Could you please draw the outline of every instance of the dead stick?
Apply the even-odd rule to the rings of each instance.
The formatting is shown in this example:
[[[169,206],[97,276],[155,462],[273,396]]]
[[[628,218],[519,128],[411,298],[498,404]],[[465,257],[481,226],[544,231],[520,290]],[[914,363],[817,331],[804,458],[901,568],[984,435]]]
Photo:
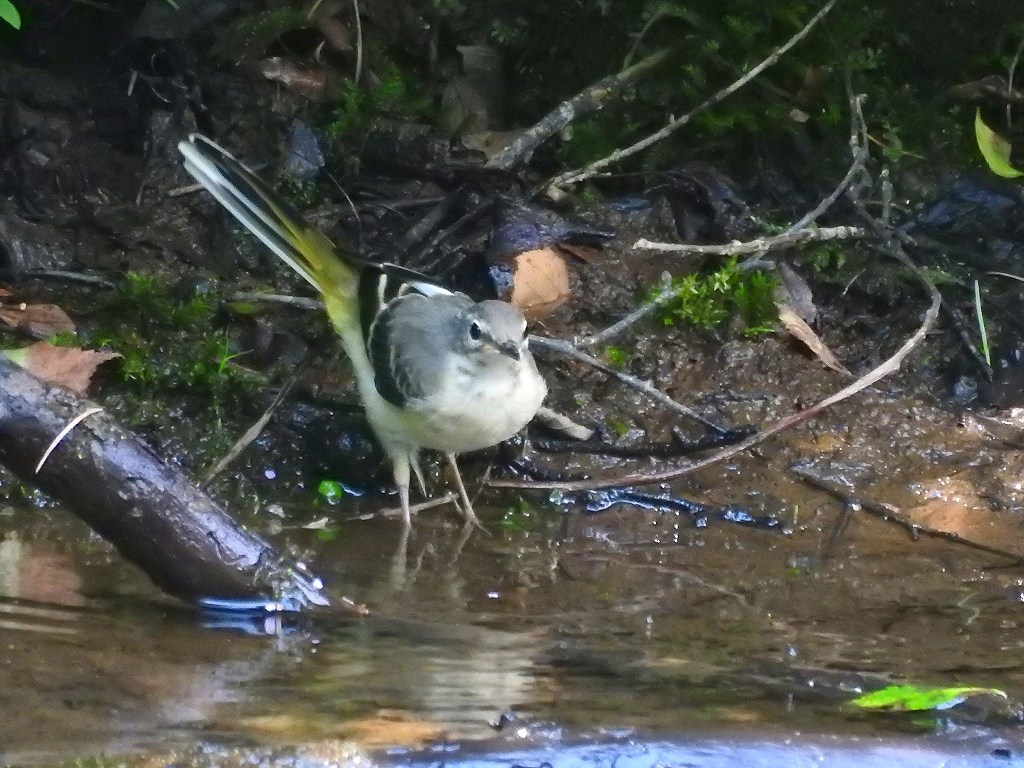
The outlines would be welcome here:
[[[804,467],[790,467],[792,472],[809,484],[845,502],[849,506],[855,506],[881,519],[904,529],[915,539],[920,535],[943,540],[972,549],[1010,559],[1016,564],[1024,564],[1024,555],[1019,554],[988,545],[965,538],[956,533],[933,528],[915,522],[909,518],[900,510],[892,505],[856,496],[844,490],[838,483],[823,477]]]
[[[669,410],[692,419],[715,431],[721,432],[727,430],[694,410],[672,399],[651,385],[635,377],[612,368],[596,358],[578,349],[568,341],[530,335],[529,340],[530,347],[551,351],[595,368],[648,396]]]
[[[507,147],[488,161],[487,166],[491,168],[508,169],[528,161],[533,153],[541,144],[573,121],[577,116],[599,110],[613,96],[622,91],[624,87],[663,62],[669,56],[669,49],[663,49],[648,56],[644,59],[616,74],[607,76],[561,104],[524,132]]]
[[[812,30],[833,8],[837,0],[830,1],[800,30],[784,44],[776,49],[765,59],[734,82],[722,89],[689,112],[678,118],[670,120],[663,128],[626,148],[617,150],[609,155],[582,168],[565,172],[552,179],[546,186],[556,187],[579,182],[592,176],[602,169],[625,158],[637,153],[665,138],[686,124],[697,114],[717,104],[741,88],[777,61]]]
[[[809,242],[817,242],[841,239],[864,238],[868,233],[865,228],[848,226],[837,226],[817,229],[802,229],[773,236],[764,237],[749,241],[724,244],[701,245],[652,241],[642,238],[634,243],[633,248],[643,250],[693,255],[733,256],[754,253],[762,253],[773,249],[790,247]]]
[[[869,157],[869,152],[866,146],[858,149],[855,153],[854,160],[846,174],[833,191],[820,202],[817,206],[788,228],[784,234],[791,234],[810,226],[832,206],[851,184],[856,176],[862,172]]]

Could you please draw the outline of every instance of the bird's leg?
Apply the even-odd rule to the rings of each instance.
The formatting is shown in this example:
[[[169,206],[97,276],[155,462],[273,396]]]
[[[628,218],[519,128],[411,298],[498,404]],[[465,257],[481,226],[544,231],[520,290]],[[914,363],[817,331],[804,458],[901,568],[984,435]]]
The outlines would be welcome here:
[[[409,461],[412,470],[416,476],[421,494],[426,498],[427,494],[423,473],[419,461],[418,451],[410,454]]]
[[[409,498],[410,474],[410,466],[408,456],[404,455],[400,456],[396,456],[392,458],[393,470],[393,476],[398,490],[404,525],[406,529],[411,528],[411,516]]]
[[[454,474],[458,492],[460,496],[463,513],[467,524],[472,524],[484,530],[485,530],[474,511],[463,482],[456,460],[456,454],[450,453],[445,455]]]

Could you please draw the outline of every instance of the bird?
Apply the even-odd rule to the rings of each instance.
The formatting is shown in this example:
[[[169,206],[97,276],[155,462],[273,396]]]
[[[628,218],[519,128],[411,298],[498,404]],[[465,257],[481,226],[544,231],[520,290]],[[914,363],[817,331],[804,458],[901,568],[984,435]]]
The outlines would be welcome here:
[[[331,322],[352,365],[359,397],[374,435],[390,461],[406,531],[411,525],[409,494],[411,473],[416,475],[421,492],[427,495],[418,456],[423,448],[443,453],[452,470],[466,523],[481,527],[458,469],[457,455],[491,447],[514,436],[529,423],[542,405],[548,389],[529,348],[527,322],[522,312],[510,303],[494,299],[475,301],[466,294],[448,289],[429,276],[397,264],[374,261],[337,249],[327,235],[307,222],[297,210],[224,148],[205,136],[193,134],[178,144],[187,171],[251,233],[320,293]]]

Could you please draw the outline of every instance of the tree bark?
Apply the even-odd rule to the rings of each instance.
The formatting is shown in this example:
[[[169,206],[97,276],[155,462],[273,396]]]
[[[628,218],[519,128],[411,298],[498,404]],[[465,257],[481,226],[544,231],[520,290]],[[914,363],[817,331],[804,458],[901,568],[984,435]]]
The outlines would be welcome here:
[[[46,384],[0,356],[0,462],[21,478],[55,498],[116,547],[125,558],[141,567],[158,586],[181,599],[264,600],[281,603],[289,609],[317,606],[359,610],[352,602],[327,596],[318,581],[295,563],[280,556],[268,542],[237,524],[224,509],[195,486],[181,471],[165,463],[152,449],[101,411],[82,420],[59,442],[37,472],[37,464],[58,434],[74,419],[96,405],[64,389]]]

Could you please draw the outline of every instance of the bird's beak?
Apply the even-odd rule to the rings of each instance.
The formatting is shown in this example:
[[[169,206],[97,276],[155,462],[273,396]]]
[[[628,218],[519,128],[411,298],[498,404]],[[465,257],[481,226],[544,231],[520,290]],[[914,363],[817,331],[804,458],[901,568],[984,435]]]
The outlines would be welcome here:
[[[509,357],[512,359],[517,361],[521,359],[521,351],[519,343],[513,340],[509,340],[495,345],[499,353]]]

